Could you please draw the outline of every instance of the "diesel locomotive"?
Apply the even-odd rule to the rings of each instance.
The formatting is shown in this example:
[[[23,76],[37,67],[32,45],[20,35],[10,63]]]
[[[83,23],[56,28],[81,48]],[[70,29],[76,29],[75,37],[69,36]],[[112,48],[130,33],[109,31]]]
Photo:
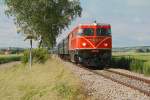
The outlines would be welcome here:
[[[90,66],[98,66],[105,65],[105,66],[110,64],[111,60],[112,52],[112,40],[111,29],[111,25],[109,24],[98,23],[95,23],[91,24],[83,24],[79,25],[72,30],[65,39],[62,40],[57,46],[57,54],[62,58],[70,60],[72,62],[84,64]]]

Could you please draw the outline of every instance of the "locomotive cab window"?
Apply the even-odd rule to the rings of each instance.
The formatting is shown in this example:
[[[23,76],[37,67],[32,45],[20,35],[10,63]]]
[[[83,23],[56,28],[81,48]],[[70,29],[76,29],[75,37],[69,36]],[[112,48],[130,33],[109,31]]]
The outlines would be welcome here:
[[[111,35],[111,29],[109,28],[97,28],[96,31],[97,36],[106,35]]]
[[[94,29],[92,28],[84,28],[83,31],[82,35],[85,36],[93,36],[94,34]]]

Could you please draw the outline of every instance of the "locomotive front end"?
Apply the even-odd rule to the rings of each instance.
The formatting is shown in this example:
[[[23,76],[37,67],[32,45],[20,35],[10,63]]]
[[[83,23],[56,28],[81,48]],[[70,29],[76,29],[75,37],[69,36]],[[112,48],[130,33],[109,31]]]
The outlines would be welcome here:
[[[75,61],[78,62],[83,63],[89,66],[96,66],[105,65],[109,65],[111,60],[112,43],[111,30],[111,26],[108,24],[98,24],[94,25],[81,25],[78,30],[78,31],[74,45],[75,55]]]

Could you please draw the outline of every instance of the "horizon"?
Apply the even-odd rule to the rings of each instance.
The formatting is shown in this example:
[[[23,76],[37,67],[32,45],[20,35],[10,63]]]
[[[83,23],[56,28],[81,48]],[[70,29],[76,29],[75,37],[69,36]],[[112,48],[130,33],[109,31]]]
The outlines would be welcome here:
[[[142,47],[150,47],[150,45],[148,46],[149,45],[145,46],[147,45],[143,46],[134,46],[122,47],[111,47],[114,48],[129,48]],[[29,47],[0,47],[0,49],[15,48],[27,49],[31,47]],[[36,48],[38,47],[33,47]]]

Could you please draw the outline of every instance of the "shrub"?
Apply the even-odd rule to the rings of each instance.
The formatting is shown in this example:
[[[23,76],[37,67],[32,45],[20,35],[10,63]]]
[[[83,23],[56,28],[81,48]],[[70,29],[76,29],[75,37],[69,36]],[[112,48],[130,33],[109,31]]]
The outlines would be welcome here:
[[[37,49],[33,49],[32,52],[32,59],[33,63],[45,63],[48,59],[48,50],[43,48],[39,48]],[[27,51],[24,51],[22,59],[22,61],[24,64],[28,63],[29,59],[30,52],[28,51],[30,50],[25,50]]]
[[[143,69],[144,61],[143,60],[133,59],[131,63],[130,64],[130,70],[141,73],[143,73]]]
[[[129,69],[130,64],[132,60],[132,58],[130,57],[113,57],[112,60],[112,65],[113,67],[117,67],[125,69]]]
[[[143,71],[144,75],[150,76],[150,62],[145,62],[143,67]]]
[[[27,50],[26,49],[23,53],[22,59],[21,59],[24,64],[28,63],[29,55],[29,51]]]
[[[124,55],[126,54],[122,55],[114,55],[112,58],[112,64],[113,68],[115,65],[115,68],[124,68],[122,69],[126,68],[125,69],[127,68],[128,70],[144,74],[145,75],[150,75],[150,54],[148,53],[131,53],[133,54]]]
[[[14,61],[20,61],[21,59],[21,55],[9,55],[11,56],[6,56],[0,57],[0,64],[6,63]]]

